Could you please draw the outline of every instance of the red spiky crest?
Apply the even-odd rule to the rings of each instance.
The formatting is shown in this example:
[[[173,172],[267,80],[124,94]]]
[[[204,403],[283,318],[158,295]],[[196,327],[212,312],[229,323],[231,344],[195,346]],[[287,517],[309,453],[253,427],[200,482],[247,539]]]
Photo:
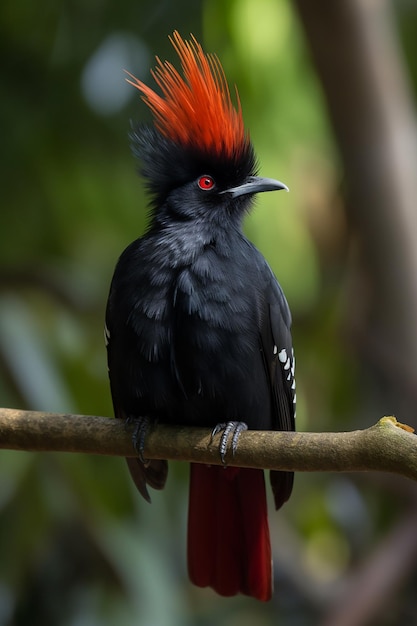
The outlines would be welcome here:
[[[205,53],[193,34],[190,41],[183,40],[178,32],[174,31],[173,36],[169,38],[180,59],[183,77],[168,60],[163,62],[156,56],[157,66],[151,73],[164,95],[159,95],[148,86],[129,73],[131,80],[127,81],[143,93],[142,98],[152,111],[155,125],[164,136],[178,143],[232,157],[237,156],[248,147],[249,139],[245,132],[240,102],[237,91],[237,109],[233,105],[223,69],[217,56]]]

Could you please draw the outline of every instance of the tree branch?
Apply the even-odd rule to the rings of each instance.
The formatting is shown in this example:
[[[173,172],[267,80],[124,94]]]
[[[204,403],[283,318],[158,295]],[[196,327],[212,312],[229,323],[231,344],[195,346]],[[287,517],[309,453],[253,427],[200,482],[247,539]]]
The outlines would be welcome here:
[[[237,451],[234,457],[230,454],[227,459],[228,465],[280,470],[349,472],[354,471],[386,471],[402,475],[417,481],[417,438],[410,427],[401,424],[393,417],[384,417],[373,426],[365,430],[336,433],[314,433],[262,431],[248,431],[241,434]],[[135,456],[131,433],[121,421],[102,417],[40,412],[0,408],[0,448],[24,451],[53,451],[122,456]],[[210,430],[202,428],[157,425],[151,428],[146,439],[145,454],[147,458],[160,458],[220,465],[217,437],[211,443]]]

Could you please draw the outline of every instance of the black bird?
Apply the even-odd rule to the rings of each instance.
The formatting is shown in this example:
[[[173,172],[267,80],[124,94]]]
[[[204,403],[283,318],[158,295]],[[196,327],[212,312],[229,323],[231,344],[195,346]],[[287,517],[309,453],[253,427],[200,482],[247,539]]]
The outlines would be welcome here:
[[[162,92],[161,96],[131,75],[131,83],[141,91],[142,97],[153,113],[154,125],[137,127],[132,134],[133,151],[142,163],[142,173],[151,197],[150,225],[145,235],[128,246],[118,261],[111,286],[106,315],[106,332],[110,381],[116,418],[137,421],[141,443],[148,422],[208,427],[223,432],[221,451],[223,458],[230,434],[234,446],[242,429],[275,430],[294,430],[295,398],[294,360],[290,330],[291,316],[284,294],[265,259],[242,232],[242,220],[256,193],[287,188],[276,180],[258,177],[254,149],[244,128],[240,103],[234,108],[218,57],[206,55],[194,37],[187,42],[175,31],[171,41],[181,61],[182,75],[170,63],[158,61],[153,75]],[[245,594],[268,601],[272,594],[271,554],[263,470],[191,465],[188,531],[188,569],[193,584],[212,587],[221,595]],[[163,489],[167,475],[167,462],[136,458],[128,459],[129,469],[141,494],[149,501],[148,487]],[[290,497],[293,483],[292,472],[269,472],[277,510]]]

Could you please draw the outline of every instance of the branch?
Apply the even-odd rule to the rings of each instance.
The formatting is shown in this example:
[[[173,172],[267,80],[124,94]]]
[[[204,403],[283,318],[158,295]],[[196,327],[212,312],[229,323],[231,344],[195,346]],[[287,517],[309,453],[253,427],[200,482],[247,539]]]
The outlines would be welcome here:
[[[384,417],[373,426],[365,430],[336,433],[316,433],[261,431],[249,431],[241,433],[237,452],[233,458],[230,454],[227,460],[228,465],[278,470],[352,472],[373,470],[391,472],[417,480],[417,438],[410,427],[401,424],[393,417]],[[35,452],[57,451],[135,457],[131,434],[124,424],[118,420],[101,417],[5,409],[0,409],[0,448]],[[146,439],[145,454],[147,458],[176,460],[221,465],[218,448],[218,438],[211,442],[210,431],[204,428],[157,425],[150,429]]]

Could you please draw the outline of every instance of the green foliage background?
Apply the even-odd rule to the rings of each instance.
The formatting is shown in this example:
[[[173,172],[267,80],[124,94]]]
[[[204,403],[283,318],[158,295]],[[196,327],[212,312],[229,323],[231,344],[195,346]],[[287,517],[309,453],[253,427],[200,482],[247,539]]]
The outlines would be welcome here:
[[[148,82],[154,55],[174,59],[167,37],[176,28],[186,37],[190,31],[220,57],[230,84],[237,83],[245,119],[257,151],[263,174],[286,181],[291,194],[263,194],[246,223],[247,233],[269,260],[286,293],[293,312],[295,345],[298,359],[298,426],[302,431],[365,427],[380,417],[364,409],[360,366],[343,333],[347,302],[344,297],[349,262],[348,235],[343,210],[343,178],[320,92],[291,3],[285,0],[182,0],[178,2],[138,0],[45,1],[3,0],[0,9],[1,86],[0,333],[0,405],[13,407],[102,415],[112,415],[102,334],[104,308],[113,268],[122,249],[143,232],[146,221],[146,197],[128,146],[129,123],[148,116],[137,92],[125,84],[124,68]],[[392,494],[389,508],[379,484],[361,485],[353,477],[298,475],[293,499],[280,514],[271,514],[277,592],[267,607],[242,597],[226,600],[189,585],[184,567],[187,500],[187,467],[172,464],[166,491],[154,495],[149,507],[134,490],[122,460],[50,453],[41,455],[1,451],[0,458],[0,624],[109,625],[179,626],[215,623],[220,626],[275,623],[297,625],[312,624],[325,605],[325,598],[357,560],[365,556],[402,502]],[[410,20],[402,23],[405,49],[412,58],[416,19],[412,30]],[[400,22],[404,3],[398,6]]]

